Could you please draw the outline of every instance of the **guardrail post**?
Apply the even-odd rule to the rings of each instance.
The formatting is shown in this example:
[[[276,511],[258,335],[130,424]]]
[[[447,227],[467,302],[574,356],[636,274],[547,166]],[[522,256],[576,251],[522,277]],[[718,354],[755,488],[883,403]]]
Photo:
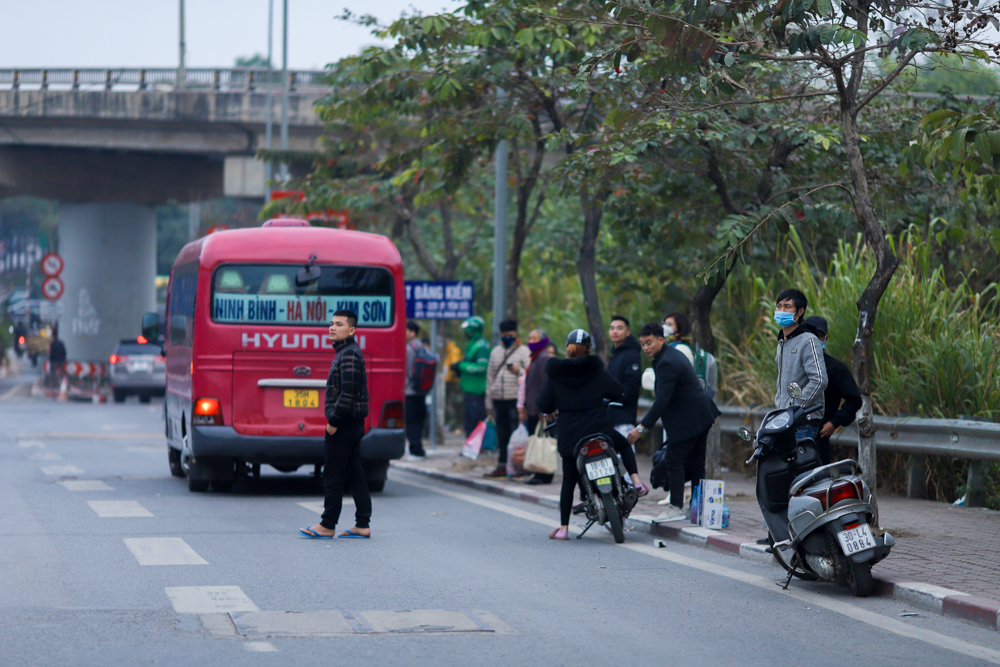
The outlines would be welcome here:
[[[926,489],[926,460],[924,455],[910,455],[908,464],[907,497],[912,498],[925,499],[927,494]]]
[[[71,90],[74,91],[79,91],[79,70],[73,70]]]
[[[146,75],[146,69],[140,70],[139,86],[139,90],[144,90],[147,88]]]
[[[721,425],[717,419],[710,428],[707,439],[706,452],[706,471],[705,475],[707,479],[721,479]]]
[[[105,84],[104,89],[109,92],[112,88],[112,74],[111,70],[106,70],[105,77]]]
[[[219,70],[213,70],[213,78],[212,91],[219,91],[220,87],[221,74]]]
[[[48,90],[48,70],[42,70],[40,89],[43,90]]]
[[[12,90],[17,90],[19,87],[19,71],[14,69],[12,76]]]
[[[986,462],[982,461],[970,461],[969,463],[965,501],[965,507],[981,507],[985,506],[986,498],[986,478],[985,474]]]

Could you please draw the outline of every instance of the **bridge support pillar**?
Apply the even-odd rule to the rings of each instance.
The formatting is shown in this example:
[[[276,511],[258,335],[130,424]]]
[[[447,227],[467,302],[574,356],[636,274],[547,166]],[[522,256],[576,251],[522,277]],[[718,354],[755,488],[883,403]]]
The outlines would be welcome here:
[[[61,204],[59,214],[59,246],[65,265],[61,276],[65,285],[59,329],[70,360],[106,362],[118,339],[138,336],[142,313],[155,310],[156,232],[155,210],[151,207],[127,203],[100,203],[96,204]]]

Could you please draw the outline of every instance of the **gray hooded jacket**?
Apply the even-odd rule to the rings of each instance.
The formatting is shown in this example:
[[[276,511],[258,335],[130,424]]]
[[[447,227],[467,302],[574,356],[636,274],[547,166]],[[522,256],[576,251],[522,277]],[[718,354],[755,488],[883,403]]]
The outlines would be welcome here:
[[[787,338],[779,334],[776,358],[778,373],[775,401],[776,408],[780,409],[795,405],[807,407],[817,404],[824,407],[824,394],[828,381],[821,342],[807,325],[800,325]],[[788,395],[788,385],[795,381],[802,389],[801,399],[794,399]],[[822,421],[823,408],[809,415],[809,421]]]

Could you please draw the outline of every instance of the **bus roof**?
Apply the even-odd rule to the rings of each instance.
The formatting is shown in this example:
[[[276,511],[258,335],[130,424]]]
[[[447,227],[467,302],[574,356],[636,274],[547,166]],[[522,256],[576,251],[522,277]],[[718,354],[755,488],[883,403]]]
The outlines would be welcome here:
[[[401,265],[401,256],[390,239],[381,235],[357,231],[308,226],[298,227],[273,226],[219,231],[185,245],[174,264],[191,261],[200,257],[202,266],[210,268],[225,262],[288,263],[306,263],[314,253],[318,264],[369,265],[392,267]]]

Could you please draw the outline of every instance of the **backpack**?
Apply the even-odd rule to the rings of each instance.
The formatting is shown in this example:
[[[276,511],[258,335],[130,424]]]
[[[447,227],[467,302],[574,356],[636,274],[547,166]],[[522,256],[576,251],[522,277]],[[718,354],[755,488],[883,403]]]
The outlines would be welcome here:
[[[712,397],[716,396],[718,389],[718,369],[715,356],[703,349],[698,349],[695,354],[695,361],[694,366],[695,372],[701,383],[704,389],[707,389]]]
[[[411,385],[417,392],[424,393],[428,392],[433,388],[435,380],[437,361],[437,356],[430,351],[426,346],[422,345],[416,349],[413,366],[409,380]]]

